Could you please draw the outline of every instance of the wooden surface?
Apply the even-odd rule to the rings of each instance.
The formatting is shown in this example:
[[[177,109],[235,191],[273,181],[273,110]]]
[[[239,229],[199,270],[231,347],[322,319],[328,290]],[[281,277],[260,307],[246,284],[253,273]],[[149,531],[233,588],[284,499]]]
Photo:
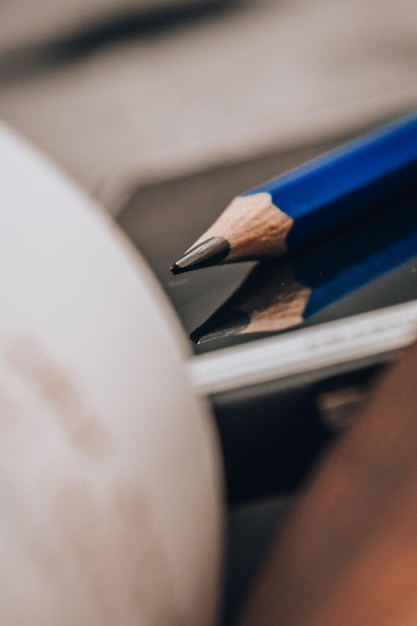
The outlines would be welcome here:
[[[417,623],[417,348],[415,345],[384,377],[376,391],[351,428],[330,451],[276,539],[240,625],[245,626],[348,626],[399,626]]]

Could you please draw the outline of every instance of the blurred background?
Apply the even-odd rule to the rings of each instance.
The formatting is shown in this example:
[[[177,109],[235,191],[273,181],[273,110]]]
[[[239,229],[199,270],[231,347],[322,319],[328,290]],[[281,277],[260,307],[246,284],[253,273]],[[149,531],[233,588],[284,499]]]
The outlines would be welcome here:
[[[121,211],[131,191],[145,185],[275,152],[299,149],[345,138],[417,105],[417,4],[410,0],[198,0],[3,0],[0,4],[0,116],[30,138],[115,214]]]
[[[117,218],[162,276],[173,260],[196,236],[181,223],[181,206],[185,200],[210,223],[209,205],[214,201],[219,212],[235,190],[240,191],[354,135],[417,106],[417,3],[413,0],[203,0],[1,0],[0,5],[0,117],[40,147]],[[275,526],[287,510],[287,493],[277,498],[235,507],[229,515],[229,554],[224,624],[229,624]],[[292,424],[298,457],[289,446],[297,476],[302,475],[324,436],[308,434],[309,450],[299,449],[297,424]],[[274,406],[269,413],[263,406],[263,426],[280,431],[275,439],[271,435],[271,462],[276,464],[276,440],[287,446],[290,420],[278,422]],[[167,210],[176,213],[179,232],[174,246],[165,232],[162,245],[166,254],[151,256],[160,226],[173,230],[172,222],[163,220]],[[248,466],[245,476],[252,472],[231,425],[230,446],[239,458],[238,469]],[[254,464],[264,453],[252,454],[255,441],[251,428],[245,434]],[[247,421],[259,430],[259,406]],[[281,465],[288,469],[287,459],[283,455]],[[312,429],[311,415],[305,415]],[[224,419],[225,431],[231,422]]]

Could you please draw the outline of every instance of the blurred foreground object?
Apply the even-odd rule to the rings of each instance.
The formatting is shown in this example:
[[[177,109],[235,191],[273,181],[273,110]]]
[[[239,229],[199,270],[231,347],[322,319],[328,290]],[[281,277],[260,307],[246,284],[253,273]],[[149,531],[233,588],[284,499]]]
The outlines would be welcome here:
[[[398,626],[417,623],[417,489],[417,348],[416,344],[384,377],[375,394],[347,432],[332,449],[305,493],[300,499],[271,550],[267,563],[240,626],[371,626]]]
[[[185,369],[179,327],[145,263],[136,255],[108,218],[95,205],[36,152],[1,125],[0,144],[2,207],[0,214],[0,282],[3,290],[0,314],[0,548],[2,563],[0,578],[0,624],[18,626],[70,626],[151,625],[212,626],[215,619],[219,576],[221,483],[217,463],[217,448],[206,410],[192,393]]]

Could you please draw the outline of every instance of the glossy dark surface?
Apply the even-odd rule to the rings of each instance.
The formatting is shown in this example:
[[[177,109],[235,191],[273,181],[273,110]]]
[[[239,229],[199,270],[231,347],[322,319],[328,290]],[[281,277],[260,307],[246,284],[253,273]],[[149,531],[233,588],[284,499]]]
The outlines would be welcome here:
[[[184,249],[204,231],[222,211],[233,196],[280,171],[285,171],[331,148],[335,144],[327,144],[313,148],[307,148],[284,154],[271,154],[247,161],[143,187],[133,193],[120,215],[119,222],[146,258],[172,303],[179,316],[187,336],[209,318],[240,285],[255,265],[250,262],[205,268],[173,277],[169,269],[172,261],[183,253]],[[367,237],[370,250],[382,249],[393,233],[402,233],[400,205],[404,202],[403,198],[390,210],[394,222],[392,228],[389,217],[380,218],[385,226],[376,223],[378,235],[374,240],[371,227],[367,224],[367,236],[359,236],[361,221],[354,223],[349,234],[342,232],[345,252],[338,257],[338,240],[340,233],[328,236],[316,249],[317,261],[312,262],[310,269],[304,265],[303,274],[307,272],[309,285],[322,282],[323,260],[329,258],[328,273],[337,279],[325,282],[333,292],[323,294],[325,306],[320,305],[302,325],[308,326],[403,302],[417,297],[417,253],[409,247],[399,255],[392,256],[378,268],[370,268],[366,284],[346,294],[348,281],[352,279],[352,273],[338,281],[337,276],[343,276],[343,263],[346,256],[347,270],[352,267],[351,257],[357,255],[359,259],[366,257]],[[259,335],[225,336],[197,346],[190,341],[190,347],[198,354],[268,336],[275,333],[264,333]],[[346,242],[351,237],[354,255],[346,253]],[[409,212],[407,220],[413,225],[417,220]],[[354,276],[354,281],[361,285],[360,277]],[[392,203],[396,203],[394,195]]]

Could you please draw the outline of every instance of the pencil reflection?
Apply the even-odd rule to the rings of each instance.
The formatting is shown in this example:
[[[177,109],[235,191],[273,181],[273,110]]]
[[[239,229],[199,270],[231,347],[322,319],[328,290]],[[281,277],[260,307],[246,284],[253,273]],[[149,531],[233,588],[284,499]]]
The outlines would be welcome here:
[[[336,301],[409,260],[417,253],[417,192],[406,193],[389,209],[372,211],[365,221],[352,223],[348,229],[292,258],[258,264],[234,294],[203,324],[191,333],[190,338],[197,344],[232,335],[279,331],[296,326]]]

